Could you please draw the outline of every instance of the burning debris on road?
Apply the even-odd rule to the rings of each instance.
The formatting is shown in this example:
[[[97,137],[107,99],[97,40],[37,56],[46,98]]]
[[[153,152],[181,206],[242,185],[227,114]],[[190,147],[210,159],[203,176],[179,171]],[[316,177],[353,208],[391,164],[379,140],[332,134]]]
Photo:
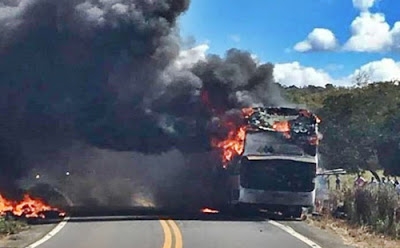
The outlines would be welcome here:
[[[63,217],[66,213],[58,209],[47,204],[43,201],[39,199],[34,198],[26,194],[21,201],[17,201],[9,200],[0,195],[0,216],[10,214],[17,217],[30,218],[46,218],[46,212],[58,212],[59,217]]]

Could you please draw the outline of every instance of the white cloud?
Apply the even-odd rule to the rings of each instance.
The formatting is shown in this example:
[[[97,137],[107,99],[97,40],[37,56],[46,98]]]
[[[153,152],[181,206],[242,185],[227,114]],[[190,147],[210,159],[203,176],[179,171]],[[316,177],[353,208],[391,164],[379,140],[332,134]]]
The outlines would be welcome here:
[[[299,87],[310,85],[323,86],[329,83],[335,83],[334,81],[328,73],[321,69],[317,69],[312,67],[308,67],[302,66],[299,62],[295,61],[290,63],[276,64],[274,70],[274,77],[276,81],[284,85],[290,86],[291,85],[295,85]]]
[[[280,83],[287,86],[294,85],[300,87],[310,85],[323,86],[329,83],[336,85],[347,86],[354,85],[356,79],[358,75],[363,74],[372,82],[376,82],[396,80],[400,80],[400,61],[396,61],[390,58],[384,58],[380,60],[370,62],[362,66],[346,77],[340,78],[334,78],[326,71],[322,69],[318,69],[311,67],[302,66],[299,62],[294,62],[275,65],[274,76],[275,80]]]
[[[337,39],[331,30],[323,28],[315,28],[307,37],[306,39],[300,42],[299,42],[294,46],[294,50],[299,52],[322,51],[327,51],[336,49],[338,45]]]
[[[391,31],[392,44],[392,50],[396,51],[400,51],[400,21],[399,21],[395,23]]]
[[[381,0],[352,0],[353,5],[356,9],[360,10],[360,14],[353,20],[350,26],[351,32],[351,36],[344,44],[341,49],[343,51],[366,52],[383,52],[400,51],[400,21],[395,22],[392,28],[386,20],[384,13],[371,13],[369,9]],[[334,34],[330,30],[321,28],[315,28],[308,36],[305,40],[298,43],[294,46],[294,50],[299,52],[320,51],[333,50],[339,46]]]
[[[353,6],[361,11],[359,15],[355,18],[351,24],[351,36],[343,46],[343,50],[347,51],[366,52],[379,52],[400,51],[400,21],[395,22],[392,28],[387,22],[384,13],[373,13],[369,12],[369,9],[380,0],[353,0]]]
[[[400,38],[400,22],[395,23],[394,27],[391,29],[389,24],[386,22],[384,14],[380,13],[375,13],[363,12],[351,23],[351,31],[352,35],[342,48],[347,51],[368,52],[372,52],[389,51],[399,47],[400,43],[399,36]]]
[[[206,53],[209,49],[209,46],[206,42],[205,44],[201,44],[194,47],[186,50],[182,50],[179,55],[179,56],[175,62],[175,65],[179,68],[189,68],[191,67],[198,62],[206,60]]]
[[[353,6],[361,11],[366,11],[374,5],[378,0],[352,0],[353,4]]]
[[[397,62],[390,58],[384,58],[377,61],[373,61],[366,64],[362,66],[349,76],[349,80],[354,81],[358,74],[359,75],[365,73],[369,80],[373,82],[386,81],[396,80],[400,80],[400,61]]]

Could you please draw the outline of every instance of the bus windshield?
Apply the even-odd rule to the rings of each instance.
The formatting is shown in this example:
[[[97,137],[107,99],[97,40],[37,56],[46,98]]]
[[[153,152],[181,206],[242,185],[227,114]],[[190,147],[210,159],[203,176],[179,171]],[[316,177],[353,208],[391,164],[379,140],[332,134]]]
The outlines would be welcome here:
[[[289,160],[260,160],[252,161],[243,159],[240,170],[240,182],[243,187],[253,189],[276,191],[307,192],[311,192],[315,187],[314,179],[316,175],[316,164],[314,163],[301,162]]]

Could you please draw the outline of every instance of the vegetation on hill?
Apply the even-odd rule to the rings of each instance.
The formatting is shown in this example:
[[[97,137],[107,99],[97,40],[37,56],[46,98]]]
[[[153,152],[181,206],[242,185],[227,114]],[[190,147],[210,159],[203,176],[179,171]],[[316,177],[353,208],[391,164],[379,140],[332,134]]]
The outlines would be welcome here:
[[[286,98],[296,104],[301,104],[306,106],[317,113],[322,120],[320,130],[323,135],[320,151],[322,165],[326,168],[343,168],[353,172],[364,170],[368,170],[374,173],[377,169],[383,169],[385,173],[389,175],[400,176],[400,88],[398,80],[389,82],[359,83],[352,87],[339,87],[328,84],[324,87],[309,86],[301,88],[295,87],[283,87]],[[378,180],[379,176],[375,174]]]

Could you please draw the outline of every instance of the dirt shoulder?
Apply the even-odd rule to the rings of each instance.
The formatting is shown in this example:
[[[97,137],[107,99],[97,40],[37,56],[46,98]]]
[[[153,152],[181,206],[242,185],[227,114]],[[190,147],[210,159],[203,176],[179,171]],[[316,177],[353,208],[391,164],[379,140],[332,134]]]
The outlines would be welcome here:
[[[39,240],[51,231],[58,224],[43,224],[41,225],[31,225],[29,226],[24,230],[16,234],[9,235],[5,236],[0,237],[0,247],[3,248],[23,248]]]
[[[329,230],[325,230],[314,225],[310,225],[308,221],[278,221],[281,223],[292,228],[297,232],[306,237],[310,239],[319,245],[324,248],[353,248],[355,247],[345,242],[343,238],[337,234]]]
[[[360,227],[354,227],[350,226],[347,222],[343,220],[326,217],[322,217],[314,218],[312,217],[307,219],[304,223],[304,225],[308,225],[311,229],[316,229],[322,232],[327,233],[331,233],[328,235],[336,235],[334,236],[339,237],[345,246],[331,246],[333,247],[341,247],[372,248],[382,247],[389,248],[396,248],[400,247],[400,240],[394,240],[388,237],[381,235],[374,234],[366,228]],[[330,246],[326,247],[330,248]]]

